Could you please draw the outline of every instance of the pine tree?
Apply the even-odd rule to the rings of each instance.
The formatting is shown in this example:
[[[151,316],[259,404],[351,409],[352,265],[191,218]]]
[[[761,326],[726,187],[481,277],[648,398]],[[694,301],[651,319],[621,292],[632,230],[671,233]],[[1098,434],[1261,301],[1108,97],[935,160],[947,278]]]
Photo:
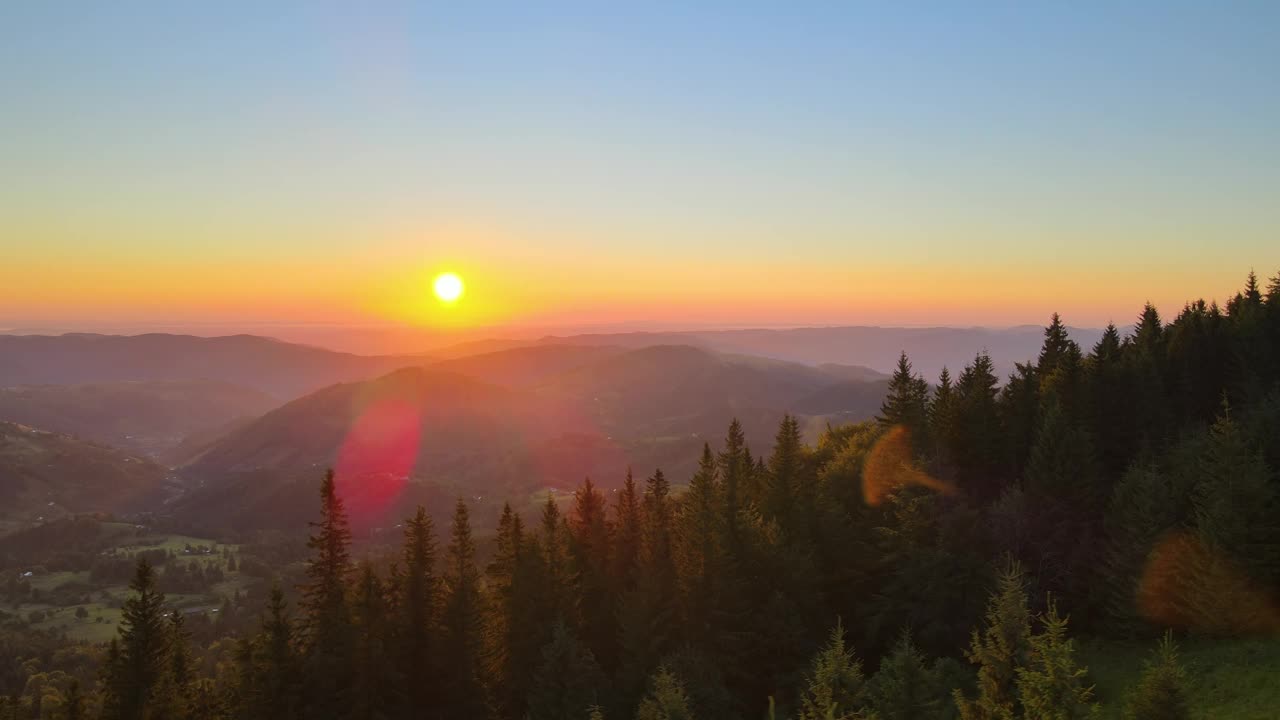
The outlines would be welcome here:
[[[748,497],[751,489],[748,477],[751,473],[751,462],[744,433],[740,422],[735,417],[729,426],[724,449],[718,456],[719,473],[724,489],[724,520],[730,544],[730,552],[738,551],[738,516],[742,509],[745,498]]]
[[[1102,575],[1108,587],[1106,609],[1111,628],[1117,632],[1130,635],[1145,627],[1136,605],[1141,577],[1153,547],[1164,534],[1191,521],[1191,494],[1197,473],[1164,471],[1150,464],[1135,464],[1121,479],[1114,489],[1105,518],[1107,540]]]
[[[673,523],[669,484],[660,468],[647,481],[643,503],[642,532],[638,562],[636,587],[622,598],[619,617],[623,665],[619,683],[622,698],[633,698],[638,695],[648,674],[673,644],[673,625],[676,618],[676,575],[672,545]]]
[[[1255,582],[1268,587],[1280,578],[1280,533],[1274,522],[1277,505],[1276,486],[1260,455],[1248,448],[1242,432],[1226,411],[1211,428],[1209,444],[1199,466],[1200,479],[1195,488],[1193,498],[1198,534],[1206,547],[1231,559]]]
[[[952,461],[947,446],[947,439],[953,435],[956,412],[956,393],[948,370],[944,365],[939,376],[939,380],[928,409],[928,421],[929,435],[933,443],[931,450],[938,467],[948,467]]]
[[[1037,361],[1037,370],[1041,376],[1047,377],[1062,367],[1071,355],[1079,356],[1080,350],[1078,346],[1069,336],[1067,330],[1058,313],[1054,312],[1052,316],[1050,325],[1046,327],[1044,334],[1045,338]]]
[[[438,613],[438,585],[435,573],[436,547],[432,520],[423,507],[419,506],[414,516],[405,522],[402,556],[403,574],[399,586],[401,596],[398,605],[396,636],[401,669],[407,681],[404,699],[404,716],[421,716],[433,702],[437,686],[432,680],[434,673],[432,658],[436,643],[435,629]]]
[[[399,704],[396,697],[400,686],[397,669],[390,652],[388,611],[386,605],[386,590],[370,563],[364,562],[359,569],[353,600],[353,620],[356,632],[355,647],[352,666],[352,720],[382,720],[390,717],[393,708]]]
[[[1030,633],[1030,618],[1021,569],[1015,564],[1000,573],[996,592],[990,598],[986,615],[986,626],[981,634],[975,630],[972,635],[970,647],[965,653],[968,660],[978,666],[977,698],[969,699],[958,689],[953,694],[963,720],[1013,720],[1018,717],[1019,709],[1016,692],[1017,669],[1026,665],[1031,652]]]
[[[518,669],[514,659],[521,628],[516,615],[518,604],[526,600],[527,589],[521,586],[518,576],[525,541],[522,521],[508,503],[504,503],[494,544],[494,556],[485,571],[488,590],[486,610],[484,653],[485,675],[492,680],[495,701],[499,710],[514,716],[516,705],[523,702],[524,692],[515,680]]]
[[[1173,640],[1171,631],[1166,631],[1152,658],[1145,663],[1144,670],[1137,686],[1128,699],[1125,710],[1125,719],[1130,720],[1188,720],[1191,716],[1186,685],[1186,674],[1178,658],[1178,649]]]
[[[1040,590],[1060,593],[1080,602],[1089,592],[1097,546],[1097,521],[1101,513],[1103,493],[1098,478],[1092,440],[1082,429],[1070,422],[1056,401],[1052,401],[1046,411],[1027,465],[1024,489],[1026,495],[1029,536],[1021,559],[1036,570],[1036,581]]]
[[[1100,709],[1093,701],[1092,686],[1083,685],[1088,670],[1076,663],[1074,655],[1074,642],[1066,637],[1067,619],[1059,616],[1055,603],[1050,599],[1046,613],[1041,616],[1042,632],[1030,638],[1030,650],[1027,666],[1017,668],[1017,681],[1018,695],[1025,717],[1047,720],[1080,720],[1096,717]]]
[[[886,428],[899,425],[906,427],[914,437],[922,437],[927,427],[928,411],[928,384],[923,378],[915,374],[906,353],[902,351],[897,365],[889,383],[887,393],[876,418],[882,427]]]
[[[812,515],[812,493],[815,488],[802,482],[804,467],[803,447],[798,422],[795,417],[788,414],[784,416],[776,437],[774,451],[769,460],[767,490],[761,508],[766,518],[775,521],[795,538],[809,528],[802,520]]]
[[[888,656],[883,659],[877,672],[866,683],[866,707],[877,720],[942,720],[951,716],[952,705],[947,686],[935,668],[929,666],[913,644],[909,633],[904,631]]]
[[[130,585],[131,595],[123,604],[118,646],[113,643],[109,651],[107,668],[110,674],[104,690],[104,717],[114,720],[140,720],[156,710],[156,692],[165,675],[170,636],[164,608],[164,595],[156,590],[154,568],[143,558],[138,561],[135,575]]]
[[[351,535],[343,501],[337,494],[333,471],[328,470],[321,486],[321,521],[311,525],[316,530],[307,543],[313,555],[307,566],[308,583],[303,587],[303,603],[306,621],[305,685],[303,697],[305,703],[304,716],[310,720],[325,720],[348,717],[350,703],[350,664],[354,649],[354,636],[347,596],[347,584],[352,568],[349,550]]]
[[[568,533],[554,496],[549,493],[543,508],[540,539],[546,576],[545,597],[549,606],[551,617],[568,620],[572,609],[569,605],[570,590],[568,543]]]
[[[526,718],[533,720],[555,720],[585,716],[605,695],[605,679],[591,652],[580,644],[563,622],[557,622],[552,632],[551,641],[543,648],[541,661],[530,693]]]
[[[255,713],[251,717],[267,720],[288,720],[298,717],[300,674],[299,660],[295,647],[295,635],[282,590],[277,586],[272,588],[266,614],[263,620],[253,652],[254,683],[259,690],[250,700]]]
[[[605,499],[588,477],[574,495],[574,504],[569,523],[572,584],[576,591],[575,615],[581,624],[582,641],[595,657],[607,668],[616,667],[617,643],[616,600],[612,591],[609,572],[612,548]]]
[[[801,694],[799,720],[842,720],[860,717],[856,710],[861,706],[864,693],[864,679],[861,666],[852,649],[846,647],[843,624],[838,620],[824,648],[813,658],[804,690]]]
[[[641,523],[641,507],[639,495],[630,469],[628,469],[623,486],[615,502],[613,572],[615,591],[619,595],[634,589],[642,534]]]
[[[682,502],[677,537],[677,564],[685,640],[693,646],[708,648],[714,645],[722,628],[718,627],[716,613],[722,606],[721,591],[723,587],[725,570],[720,490],[717,475],[717,463],[709,445],[704,443],[703,453],[698,470],[691,480]]]
[[[640,704],[636,717],[637,720],[694,720],[695,716],[692,712],[682,684],[670,671],[664,667],[659,669],[652,679],[649,691]]]
[[[194,676],[190,646],[190,634],[185,628],[185,621],[181,612],[175,610],[169,614],[169,622],[167,644],[167,666],[158,691],[153,715],[171,720],[183,720],[194,717],[196,710],[194,698]]]
[[[985,353],[979,353],[971,365],[966,367],[959,377],[956,388],[956,413],[952,436],[948,444],[961,487],[981,499],[989,499],[998,495],[1003,486],[1000,470],[1002,456],[1000,420],[997,405],[997,380],[990,357]]]
[[[483,633],[478,570],[475,564],[475,548],[466,504],[460,498],[456,505],[447,557],[447,593],[443,617],[444,631],[440,657],[443,663],[442,700],[439,704],[441,714],[447,717],[479,717],[486,712],[487,701],[480,666],[481,640]]]

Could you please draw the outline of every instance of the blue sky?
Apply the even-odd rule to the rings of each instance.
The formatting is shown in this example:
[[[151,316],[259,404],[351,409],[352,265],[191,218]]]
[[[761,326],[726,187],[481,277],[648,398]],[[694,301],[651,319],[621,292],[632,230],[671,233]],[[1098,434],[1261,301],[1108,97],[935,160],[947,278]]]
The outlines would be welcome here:
[[[41,274],[89,262],[97,296],[121,297],[102,312],[160,319],[154,298],[120,291],[110,278],[137,287],[129,267],[142,262],[192,274],[207,262],[269,279],[291,257],[348,268],[357,297],[318,297],[316,288],[280,286],[263,312],[279,315],[298,305],[379,313],[360,301],[404,263],[471,265],[511,307],[529,302],[511,287],[522,263],[545,262],[539,306],[568,316],[606,291],[557,269],[568,265],[639,281],[670,265],[733,264],[723,294],[742,297],[764,277],[779,285],[752,313],[787,302],[815,275],[823,291],[874,286],[869,277],[919,267],[926,276],[972,277],[974,303],[960,283],[948,321],[1002,321],[980,288],[1010,278],[1004,304],[1023,302],[1036,318],[1051,304],[1096,320],[1152,298],[1170,301],[1231,291],[1251,266],[1268,275],[1280,266],[1275,232],[1280,220],[1280,3],[706,3],[584,4],[538,3],[10,3],[0,12],[0,150],[5,166],[0,233],[18,244],[11,287],[61,287]],[[1014,276],[1055,265],[1083,295],[1056,299],[1020,289]],[[911,320],[936,301],[924,288],[901,301],[872,307],[887,322]],[[13,314],[74,316],[76,305],[37,294]],[[243,316],[209,290],[177,315]],[[611,299],[627,318],[667,313],[631,295]],[[854,320],[867,320],[865,291],[829,302]],[[785,308],[799,319],[813,314],[819,297]],[[1112,281],[1132,283],[1133,297],[1106,294]],[[674,269],[669,296],[689,283]]]

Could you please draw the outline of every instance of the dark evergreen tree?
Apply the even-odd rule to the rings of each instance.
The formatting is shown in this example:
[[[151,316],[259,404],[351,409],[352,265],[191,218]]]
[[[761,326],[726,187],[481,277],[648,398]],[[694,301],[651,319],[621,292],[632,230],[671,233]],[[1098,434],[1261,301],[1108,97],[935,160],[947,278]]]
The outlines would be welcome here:
[[[569,523],[570,529],[571,582],[575,590],[575,615],[581,627],[580,635],[584,644],[603,666],[611,670],[616,667],[617,647],[617,607],[610,576],[612,546],[605,499],[588,477],[574,495],[574,504]]]
[[[806,685],[799,698],[799,720],[829,720],[861,717],[856,712],[863,703],[865,678],[862,673],[861,666],[852,649],[846,647],[843,624],[839,620],[831,632],[828,642],[812,660],[810,670],[806,678]]]
[[[886,396],[881,405],[880,411],[876,418],[882,427],[903,426],[909,430],[920,448],[927,447],[924,441],[928,426],[929,387],[924,379],[913,372],[912,366],[905,352],[902,352],[889,384]]]
[[[253,656],[253,680],[257,691],[253,695],[244,716],[265,720],[287,720],[298,717],[300,678],[299,660],[295,646],[295,634],[292,621],[288,614],[283,592],[279,587],[273,587],[265,614]]]
[[[157,692],[165,675],[171,636],[164,606],[164,595],[156,590],[155,570],[145,558],[138,561],[135,575],[130,585],[131,595],[123,604],[118,647],[113,644],[108,656],[108,676],[104,691],[103,716],[111,720],[140,720],[151,717],[159,707]]]
[[[1171,632],[1166,632],[1151,659],[1147,661],[1138,684],[1128,699],[1125,710],[1126,720],[1189,720],[1191,716],[1186,685],[1186,673],[1179,660],[1177,647],[1173,640]]]
[[[682,684],[678,678],[665,668],[660,668],[650,681],[650,689],[640,704],[636,717],[637,720],[695,720]]]
[[[1031,633],[1030,618],[1021,570],[1015,564],[1001,573],[996,591],[990,599],[986,616],[986,625],[982,632],[974,631],[966,656],[970,662],[978,666],[977,697],[970,699],[958,689],[954,695],[962,720],[1009,720],[1020,716],[1016,684],[1018,668],[1026,666],[1032,650],[1030,640]]]
[[[614,510],[614,551],[612,559],[615,593],[619,595],[631,591],[635,586],[642,534],[640,497],[630,469],[628,468],[623,486],[618,493]]]
[[[990,357],[981,352],[972,364],[966,367],[958,379],[956,391],[956,416],[948,448],[955,464],[958,480],[962,489],[979,499],[986,500],[995,497],[1004,486],[1005,480],[1001,474],[1003,449],[1001,443],[1000,420],[997,405],[997,380]]]
[[[1059,616],[1055,603],[1050,599],[1047,612],[1040,618],[1043,627],[1042,632],[1030,638],[1030,649],[1027,666],[1017,668],[1017,681],[1018,695],[1025,717],[1055,720],[1083,720],[1098,716],[1099,708],[1093,701],[1092,686],[1086,686],[1084,680],[1088,671],[1076,662],[1074,654],[1074,642],[1066,637],[1067,619]]]
[[[439,598],[437,577],[435,572],[436,546],[432,519],[420,505],[414,516],[405,522],[402,553],[403,572],[398,587],[400,596],[397,606],[394,637],[401,671],[406,681],[401,717],[421,717],[432,704],[438,691],[432,659],[436,647]]]
[[[555,720],[584,717],[607,695],[605,679],[591,652],[580,644],[563,622],[557,622],[552,631],[551,640],[543,650],[541,659],[529,697],[527,715],[528,720]]]
[[[676,572],[673,554],[673,514],[669,483],[660,469],[647,481],[643,504],[642,533],[638,562],[636,587],[623,597],[620,613],[620,629],[623,664],[619,678],[619,689],[622,698],[635,699],[643,687],[643,683],[663,655],[672,648],[675,640],[673,631],[677,614],[675,605],[676,591]]]
[[[878,671],[867,681],[865,689],[865,707],[879,720],[945,720],[954,714],[954,706],[946,680],[936,667],[931,667],[913,644],[909,633],[903,632],[889,654],[882,660]]]
[[[398,668],[390,651],[390,616],[386,601],[387,591],[371,565],[366,562],[359,568],[353,600],[353,619],[356,635],[352,667],[352,720],[382,720],[390,718],[394,709],[404,705],[397,696],[402,685],[399,677]]]
[[[460,498],[456,505],[447,557],[446,583],[447,587],[443,618],[443,632],[440,657],[442,664],[441,698],[436,707],[439,715],[446,718],[481,718],[487,711],[488,705],[481,664],[481,641],[483,633],[479,577],[475,561],[475,547],[466,504]]]
[[[723,544],[726,535],[721,526],[723,518],[716,460],[708,444],[704,444],[700,467],[691,480],[683,500],[679,520],[677,555],[682,617],[686,642],[694,646],[710,649],[718,646],[723,627],[718,615],[723,606],[722,592],[725,583],[726,562]]]
[[[349,664],[353,655],[355,637],[347,595],[347,586],[352,568],[349,549],[351,538],[349,523],[342,499],[338,496],[333,471],[329,470],[321,486],[321,521],[312,524],[314,531],[307,544],[313,554],[307,566],[308,583],[303,587],[303,604],[306,621],[305,634],[303,709],[307,720],[326,720],[349,717],[351,699]]]

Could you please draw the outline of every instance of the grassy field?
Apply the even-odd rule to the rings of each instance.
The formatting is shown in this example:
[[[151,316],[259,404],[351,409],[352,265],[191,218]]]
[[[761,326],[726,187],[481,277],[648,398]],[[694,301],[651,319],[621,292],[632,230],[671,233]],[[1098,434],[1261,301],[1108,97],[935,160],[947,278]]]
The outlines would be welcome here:
[[[7,609],[26,617],[37,611],[45,614],[45,619],[32,625],[39,629],[63,631],[71,639],[96,643],[109,641],[117,633],[121,612],[119,606],[129,594],[126,584],[104,586],[92,584],[88,570],[41,573],[29,579],[31,586],[47,594],[67,584],[87,585],[93,588],[86,593],[94,602],[59,606],[42,603],[23,603],[19,608]],[[175,553],[178,564],[193,559],[202,564],[214,563],[226,571],[226,563],[221,553],[224,548],[238,554],[241,547],[234,544],[221,544],[209,539],[177,534],[139,535],[135,526],[122,523],[103,523],[102,535],[115,544],[106,552],[135,553],[139,551],[161,549]],[[216,609],[224,597],[231,597],[238,590],[244,590],[250,580],[236,572],[228,572],[225,580],[213,586],[208,594],[170,594],[166,601],[174,607],[190,610]],[[212,554],[184,554],[188,546],[193,548],[202,546],[212,549]],[[82,606],[89,616],[77,619],[76,610]]]
[[[1280,639],[1205,640],[1184,639],[1179,642],[1183,665],[1188,670],[1192,716],[1209,720],[1273,720],[1280,717]],[[1144,664],[1155,644],[1154,640],[1149,646],[1122,644],[1084,644],[1080,650],[1081,661],[1087,665],[1098,699],[1103,705],[1103,718],[1122,718],[1127,692],[1138,683]]]

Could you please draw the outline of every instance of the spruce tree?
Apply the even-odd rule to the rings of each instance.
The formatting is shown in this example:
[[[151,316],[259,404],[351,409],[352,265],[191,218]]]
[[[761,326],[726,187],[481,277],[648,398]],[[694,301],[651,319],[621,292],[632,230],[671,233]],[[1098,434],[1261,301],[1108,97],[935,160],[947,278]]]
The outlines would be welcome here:
[[[952,704],[947,687],[935,668],[928,665],[925,659],[915,647],[908,632],[904,631],[888,655],[881,661],[879,669],[866,683],[866,708],[879,720],[941,720],[951,717]]]
[[[614,510],[614,552],[612,557],[614,590],[619,595],[634,589],[642,534],[640,497],[630,469],[628,468],[623,486],[617,495]]]
[[[254,653],[254,681],[260,691],[251,699],[255,712],[252,717],[264,720],[272,719],[287,720],[298,717],[300,674],[299,660],[295,646],[295,634],[282,589],[277,586],[272,588],[266,614],[263,618]]]
[[[660,468],[647,481],[643,503],[642,531],[635,588],[623,596],[619,617],[623,664],[620,676],[619,689],[623,698],[635,698],[642,689],[645,679],[674,642],[673,630],[676,617],[676,573],[672,548],[673,515],[669,484]]]
[[[447,550],[446,579],[447,590],[443,619],[444,627],[440,657],[443,665],[440,713],[446,717],[480,717],[486,712],[487,702],[481,664],[481,640],[483,633],[479,577],[475,562],[475,548],[466,503],[460,499],[456,503],[450,543]]]
[[[682,684],[666,667],[659,669],[650,682],[650,689],[640,704],[635,720],[695,720]]]
[[[166,670],[157,693],[156,709],[152,711],[152,715],[170,720],[184,720],[195,717],[195,681],[190,648],[190,633],[186,630],[183,615],[180,611],[174,609],[169,615]]]
[[[590,650],[582,646],[563,622],[557,622],[552,631],[551,640],[542,650],[542,656],[529,697],[526,717],[530,720],[557,720],[584,716],[606,696],[605,679]]]
[[[1173,640],[1171,631],[1167,631],[1162,638],[1151,659],[1145,662],[1144,670],[1138,684],[1129,697],[1125,709],[1125,720],[1188,720],[1191,716],[1188,699],[1186,673],[1179,660],[1177,646]]]
[[[431,706],[437,686],[434,680],[433,653],[436,647],[436,629],[438,614],[438,584],[435,571],[436,547],[432,520],[423,507],[419,506],[414,516],[405,522],[402,553],[403,573],[399,585],[400,595],[395,633],[401,670],[407,680],[404,697],[404,716],[421,716]]]
[[[841,720],[860,717],[857,713],[863,701],[865,680],[859,663],[852,649],[846,647],[843,624],[838,620],[825,646],[812,660],[805,687],[800,696],[799,720]]]
[[[917,438],[921,438],[927,428],[928,412],[928,384],[923,378],[915,374],[906,353],[902,352],[889,384],[886,395],[876,419],[881,426],[886,428],[900,425],[905,427]]]
[[[717,457],[719,473],[724,489],[724,521],[729,539],[731,552],[736,552],[738,548],[737,530],[738,526],[738,516],[742,509],[744,501],[750,490],[748,477],[751,472],[751,462],[744,433],[740,422],[735,417],[728,428],[724,449]]]
[[[351,538],[349,523],[342,500],[337,493],[333,470],[328,470],[321,486],[321,521],[312,524],[314,531],[307,544],[313,554],[307,566],[307,582],[303,587],[303,604],[306,621],[305,633],[304,716],[310,720],[327,720],[347,717],[350,709],[350,665],[354,649],[354,636],[347,594],[347,584],[352,568],[349,549]]]
[[[1092,686],[1084,685],[1087,669],[1078,665],[1075,659],[1074,643],[1066,636],[1067,620],[1058,614],[1056,604],[1050,599],[1047,610],[1041,617],[1042,631],[1030,638],[1030,649],[1027,666],[1017,668],[1017,683],[1018,695],[1025,717],[1046,720],[1080,720],[1097,717],[1100,708],[1093,701]]]
[[[1222,554],[1241,567],[1251,581],[1268,588],[1280,578],[1280,532],[1274,521],[1278,507],[1276,485],[1260,454],[1248,447],[1243,433],[1225,410],[1211,429],[1207,450],[1199,463],[1199,477],[1193,495],[1196,526],[1202,542],[1213,552]]]
[[[970,699],[957,689],[954,695],[962,720],[1012,720],[1018,717],[1020,710],[1015,686],[1018,668],[1025,666],[1030,656],[1030,618],[1021,569],[1015,564],[1001,572],[995,593],[990,598],[986,615],[986,626],[980,634],[976,629],[972,635],[970,647],[965,654],[969,661],[978,666],[977,697]]]
[[[484,664],[486,676],[492,680],[494,700],[499,710],[510,715],[516,715],[514,708],[523,701],[523,687],[518,688],[515,679],[517,668],[513,660],[517,639],[522,630],[516,617],[517,605],[525,599],[528,589],[521,586],[517,577],[525,540],[522,522],[509,503],[504,503],[494,543],[494,554],[485,571],[488,592],[487,596],[484,647]]]
[[[938,467],[947,469],[952,461],[947,445],[947,439],[953,436],[956,411],[956,392],[948,369],[944,366],[941,371],[938,382],[928,409],[928,425],[932,446],[930,450]]]
[[[104,690],[104,717],[114,720],[141,720],[149,717],[157,708],[157,691],[165,676],[170,640],[170,626],[164,610],[164,595],[156,590],[154,569],[144,557],[138,561],[135,575],[130,585],[131,595],[123,604],[118,646],[114,644],[109,651],[107,667],[110,674]]]
[[[571,579],[575,592],[575,616],[580,624],[582,642],[605,667],[614,668],[617,651],[616,599],[610,583],[611,540],[604,497],[588,477],[574,495],[574,503],[569,522],[570,532]]]
[[[569,604],[571,590],[568,539],[568,533],[554,496],[549,493],[543,507],[540,538],[545,574],[546,585],[543,591],[550,610],[550,617],[569,621],[572,609]]]
[[[803,448],[800,441],[800,423],[791,414],[784,415],[773,443],[773,455],[769,456],[767,484],[760,508],[767,519],[777,521],[778,525],[789,530],[797,530],[792,513],[794,503],[800,502],[800,475],[804,468]]]
[[[1151,464],[1135,464],[1124,475],[1114,488],[1105,517],[1106,542],[1101,575],[1108,589],[1105,603],[1106,615],[1111,630],[1122,635],[1133,635],[1145,627],[1136,603],[1140,581],[1153,548],[1166,533],[1191,521],[1191,491],[1196,478],[1196,472],[1163,470]]]
[[[351,668],[352,678],[352,720],[381,720],[390,717],[394,708],[402,704],[396,697],[402,685],[399,679],[398,668],[390,652],[389,615],[386,603],[386,589],[369,562],[363,562],[359,570],[352,602],[352,615],[356,633],[353,661]]]
[[[708,444],[704,444],[701,461],[682,500],[677,537],[677,573],[680,583],[681,610],[686,642],[698,647],[711,648],[717,640],[720,630],[716,615],[724,602],[719,592],[723,589],[725,567],[720,490],[716,460]]]
[[[997,403],[997,380],[990,357],[985,353],[981,353],[961,373],[956,386],[956,416],[948,448],[955,464],[960,487],[979,499],[988,500],[998,495],[1003,486],[1000,470],[1002,463],[1001,427]]]

